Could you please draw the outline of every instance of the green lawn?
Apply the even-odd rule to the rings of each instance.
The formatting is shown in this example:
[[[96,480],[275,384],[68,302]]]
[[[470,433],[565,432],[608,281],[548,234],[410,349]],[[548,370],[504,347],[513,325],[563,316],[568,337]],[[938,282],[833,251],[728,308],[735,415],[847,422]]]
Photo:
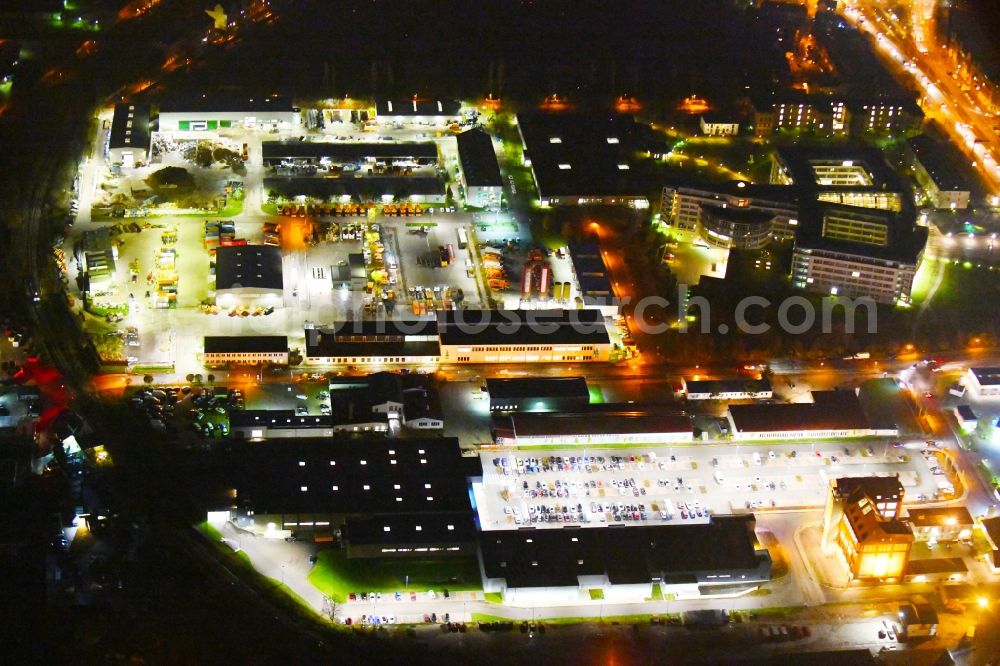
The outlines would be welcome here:
[[[335,549],[320,551],[316,564],[308,577],[309,581],[323,593],[341,602],[351,593],[368,592],[425,591],[429,589],[439,591],[482,590],[481,579],[477,559],[468,557],[415,559],[400,558],[348,559],[344,551]],[[408,587],[405,579],[409,576]]]

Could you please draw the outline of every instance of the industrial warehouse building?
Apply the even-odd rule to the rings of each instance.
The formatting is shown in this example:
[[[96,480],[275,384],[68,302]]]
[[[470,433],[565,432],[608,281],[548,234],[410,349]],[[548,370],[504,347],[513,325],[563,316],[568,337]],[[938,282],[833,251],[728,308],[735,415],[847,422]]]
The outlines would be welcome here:
[[[215,285],[216,301],[219,306],[225,308],[240,304],[251,303],[255,305],[278,307],[282,307],[284,289],[282,259],[281,251],[279,247],[261,245],[217,247],[215,263]]]
[[[288,341],[286,336],[205,336],[204,341],[204,364],[208,367],[216,367],[228,365],[251,365],[268,364],[288,365],[289,359]]]
[[[770,399],[774,396],[770,380],[762,379],[694,380],[682,379],[682,392],[688,400],[747,400]]]
[[[542,206],[603,204],[610,205],[626,205],[646,209],[649,205],[642,177],[638,174],[639,164],[634,155],[642,149],[639,127],[632,116],[614,114],[540,113],[517,113],[516,121],[522,144],[524,164],[531,169]]]
[[[526,604],[562,600],[575,603],[586,590],[602,590],[605,599],[646,598],[652,596],[653,585],[660,585],[662,593],[683,597],[696,597],[713,586],[744,586],[749,589],[770,579],[771,563],[769,552],[756,540],[754,516],[713,517],[708,524],[647,526],[619,528],[586,528],[571,526],[550,530],[500,530],[479,532],[479,550],[484,579],[484,591],[501,593],[505,603]]]
[[[482,129],[476,128],[460,133],[457,137],[457,145],[461,169],[461,182],[464,189],[466,202],[472,206],[488,209],[499,209],[503,190],[502,180],[492,138]]]
[[[489,396],[490,412],[522,411],[527,412],[565,412],[586,407],[590,399],[588,386],[584,377],[532,377],[528,378],[488,378],[484,387]]]
[[[991,398],[1000,397],[1000,367],[972,367],[966,373],[964,379],[966,387],[972,391],[973,395],[984,398]]]
[[[150,149],[150,109],[148,105],[130,103],[115,105],[108,141],[107,153],[109,163],[114,164],[119,164],[128,169],[138,163],[148,162]]]
[[[461,113],[461,104],[454,100],[432,100],[405,99],[401,100],[376,100],[376,119],[379,124],[411,123],[448,125],[459,121]]]
[[[327,327],[305,329],[306,351],[305,362],[310,365],[383,365],[437,363],[441,354],[436,321],[426,320],[351,320],[337,323]]]
[[[441,348],[441,361],[445,363],[499,363],[594,362],[610,360],[611,342],[602,312],[588,308],[588,310],[553,310],[523,311],[501,310],[466,310],[444,311],[438,313],[438,330]]]
[[[244,528],[264,536],[279,537],[293,532],[326,539],[343,529],[349,557],[386,556],[425,556],[432,551],[441,555],[470,555],[475,553],[473,516],[467,492],[467,477],[482,474],[477,458],[462,458],[456,438],[390,440],[386,439],[346,439],[298,438],[233,445],[229,452],[219,452],[215,464],[204,466],[198,478],[210,497],[214,520],[232,520]],[[349,542],[352,532],[357,543]]]
[[[203,95],[187,99],[176,98],[163,102],[159,107],[158,132],[188,132],[215,131],[233,128],[268,130],[289,130],[300,125],[300,110],[292,106],[291,101],[287,97],[269,96],[248,98],[227,96]]]
[[[380,202],[443,203],[446,199],[446,190],[444,182],[436,176],[367,176],[362,178],[288,177],[272,177],[264,178],[264,191],[273,192],[287,199],[303,196],[329,201]]]
[[[813,391],[813,403],[754,404],[730,405],[727,416],[732,439],[738,441],[787,439],[791,440],[855,437],[892,436],[899,434],[897,429],[878,430],[872,426],[856,394],[851,391]]]
[[[615,301],[615,295],[609,274],[598,242],[591,240],[571,242],[568,247],[574,276],[580,288],[580,295],[585,305],[597,308],[607,316],[617,316],[620,312],[620,307]]]
[[[517,412],[509,414],[494,414],[492,418],[493,441],[500,446],[599,446],[621,443],[652,444],[687,443],[693,441],[693,428],[691,418],[683,412],[670,412],[658,407],[629,404],[598,404],[573,412]]]
[[[297,415],[294,410],[234,410],[229,413],[230,429],[234,437],[239,439],[256,440],[294,438],[298,437],[307,438],[333,437],[333,418],[329,415]]]
[[[407,163],[421,165],[435,165],[438,161],[438,152],[436,144],[432,142],[382,142],[370,143],[340,142],[264,141],[262,145],[263,162],[266,167],[276,167],[286,163],[309,164],[382,164]]]

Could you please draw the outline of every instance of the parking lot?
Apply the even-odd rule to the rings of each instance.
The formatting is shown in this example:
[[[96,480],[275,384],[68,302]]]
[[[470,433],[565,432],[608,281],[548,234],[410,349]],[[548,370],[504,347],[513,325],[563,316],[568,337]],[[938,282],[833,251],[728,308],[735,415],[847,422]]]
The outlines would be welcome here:
[[[482,451],[483,481],[472,485],[483,529],[508,529],[520,525],[557,528],[567,524],[598,526],[607,524],[705,522],[713,514],[730,514],[751,511],[820,507],[824,504],[830,479],[842,476],[898,475],[907,493],[907,503],[933,499],[948,478],[917,451],[901,450],[883,443],[858,442],[850,443],[793,444],[615,449],[499,450]]]

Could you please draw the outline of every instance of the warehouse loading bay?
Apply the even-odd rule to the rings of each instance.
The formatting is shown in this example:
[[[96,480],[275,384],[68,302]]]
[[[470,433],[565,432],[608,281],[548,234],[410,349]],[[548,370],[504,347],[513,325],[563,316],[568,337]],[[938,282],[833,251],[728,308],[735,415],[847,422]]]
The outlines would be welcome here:
[[[483,467],[483,481],[472,483],[473,494],[483,530],[508,529],[524,526],[560,528],[566,524],[597,527],[611,524],[705,522],[713,515],[823,507],[831,479],[844,476],[898,475],[909,504],[944,499],[944,491],[954,488],[932,454],[898,449],[883,441],[849,443],[791,443],[747,445],[612,448],[606,449],[581,447],[483,450],[480,454]]]

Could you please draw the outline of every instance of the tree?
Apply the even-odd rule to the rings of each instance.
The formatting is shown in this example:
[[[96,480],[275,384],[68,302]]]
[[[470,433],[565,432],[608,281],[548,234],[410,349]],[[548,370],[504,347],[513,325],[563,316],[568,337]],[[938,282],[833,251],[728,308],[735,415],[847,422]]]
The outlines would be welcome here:
[[[149,385],[153,384],[154,378],[152,375],[146,374],[148,375],[144,375],[143,380],[144,384]]]
[[[200,384],[203,382],[203,376],[199,373],[200,374],[195,374],[194,379],[195,383]]]
[[[194,380],[194,374],[192,373],[188,373],[185,378],[188,383],[192,383]]]
[[[168,166],[153,172],[145,181],[158,196],[166,200],[175,200],[192,192],[195,188],[195,181],[192,174],[182,167]]]
[[[338,622],[339,606],[338,602],[334,599],[324,595],[323,613],[327,618],[333,622]]]
[[[214,374],[208,374],[207,377],[207,381],[210,385],[214,383],[216,378]]]

